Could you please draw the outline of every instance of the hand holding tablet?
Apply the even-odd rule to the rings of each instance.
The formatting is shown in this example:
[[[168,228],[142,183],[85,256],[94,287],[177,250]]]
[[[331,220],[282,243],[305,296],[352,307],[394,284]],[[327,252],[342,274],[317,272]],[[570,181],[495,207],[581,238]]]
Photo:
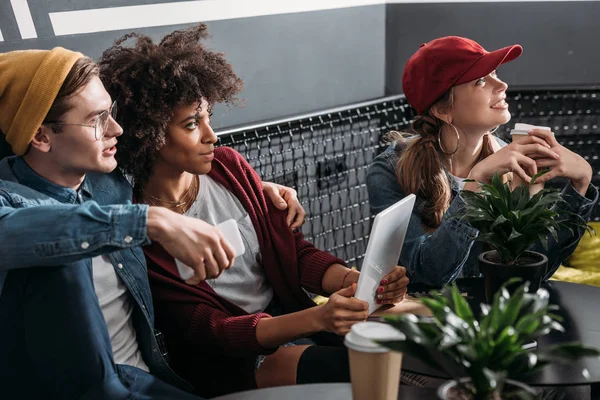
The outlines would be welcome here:
[[[402,247],[416,198],[412,193],[386,209],[377,215],[374,221],[362,266],[355,297],[369,303],[369,315],[382,306],[376,302],[377,290],[382,279],[387,275],[397,266]]]

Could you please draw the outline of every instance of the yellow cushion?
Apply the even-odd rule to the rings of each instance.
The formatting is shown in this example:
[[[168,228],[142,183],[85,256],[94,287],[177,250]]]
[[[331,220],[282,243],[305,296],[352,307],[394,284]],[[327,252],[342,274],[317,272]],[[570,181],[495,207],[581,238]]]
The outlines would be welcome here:
[[[562,266],[560,266],[551,279],[556,280],[590,285],[595,286],[600,286],[600,272],[590,271],[584,271],[573,268]]]
[[[553,276],[552,279],[563,281],[586,284],[596,286],[600,286],[600,223],[594,222],[589,224],[598,234],[591,236],[585,233],[572,256],[564,262],[566,265],[560,267]]]
[[[319,295],[315,297],[314,296],[313,301],[318,305],[322,305],[328,302],[328,297],[323,296]]]

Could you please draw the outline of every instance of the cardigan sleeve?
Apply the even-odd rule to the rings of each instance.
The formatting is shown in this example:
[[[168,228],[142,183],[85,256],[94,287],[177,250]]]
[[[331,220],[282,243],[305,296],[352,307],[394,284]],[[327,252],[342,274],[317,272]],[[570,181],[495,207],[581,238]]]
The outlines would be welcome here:
[[[228,357],[241,357],[256,356],[262,354],[271,354],[278,348],[265,348],[258,343],[256,333],[256,327],[260,319],[272,317],[268,314],[261,313],[233,316],[209,305],[210,304],[196,304],[182,305],[178,307],[171,307],[172,318],[179,322],[190,321],[184,335],[184,339],[193,348],[204,353],[222,354]]]
[[[175,281],[154,266],[149,270],[154,300],[157,320],[157,324],[161,330],[173,340],[181,341],[182,346],[193,352],[221,354],[231,357],[244,357],[273,353],[277,348],[265,348],[258,343],[256,335],[256,327],[260,319],[272,317],[267,313],[245,314],[233,314],[228,310],[221,307],[215,295],[211,296],[206,290],[200,291],[198,287],[207,284],[203,283],[195,287],[185,287],[185,283]]]
[[[153,244],[144,249],[148,265],[149,275],[156,313],[157,324],[162,331],[173,340],[181,341],[183,346],[191,351],[206,353],[223,354],[234,358],[273,353],[277,348],[264,348],[257,342],[256,327],[260,319],[272,317],[265,313],[248,314],[225,300],[220,300],[217,294],[204,282],[194,286],[189,286],[178,277],[172,257],[159,244]]]
[[[322,282],[324,274],[331,265],[336,264],[347,265],[344,261],[324,251],[318,249],[311,243],[305,240],[300,231],[295,232],[295,239],[301,285],[310,292],[317,294],[326,295],[330,294],[323,291]]]

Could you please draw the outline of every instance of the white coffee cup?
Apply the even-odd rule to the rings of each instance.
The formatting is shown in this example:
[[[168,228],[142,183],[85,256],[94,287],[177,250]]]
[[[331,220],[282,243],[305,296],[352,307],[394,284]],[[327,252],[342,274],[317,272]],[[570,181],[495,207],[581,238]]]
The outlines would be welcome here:
[[[402,353],[393,351],[374,342],[376,340],[404,340],[405,336],[390,325],[384,323],[367,321],[358,323],[352,326],[351,330],[345,337],[344,343],[348,349],[353,400],[393,400],[397,399],[400,380]]]
[[[523,140],[529,136],[528,132],[533,129],[551,130],[550,127],[537,126],[523,123],[516,123],[515,128],[510,131],[511,141],[517,143]],[[544,183],[537,183],[529,186],[530,196],[534,195],[544,188]],[[529,182],[525,182],[517,175],[513,173],[512,185],[511,185],[513,189],[522,184],[529,184]]]

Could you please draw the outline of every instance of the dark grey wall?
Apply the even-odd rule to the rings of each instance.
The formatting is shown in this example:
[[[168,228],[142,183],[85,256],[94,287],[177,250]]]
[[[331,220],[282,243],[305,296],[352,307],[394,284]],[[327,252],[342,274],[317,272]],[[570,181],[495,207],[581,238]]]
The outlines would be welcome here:
[[[407,3],[356,7],[331,10],[224,20],[207,22],[213,38],[209,46],[224,53],[247,84],[242,96],[246,101],[246,107],[229,110],[217,108],[213,119],[215,127],[223,128],[333,107],[401,92],[401,74],[405,62],[421,43],[443,35],[460,35],[473,38],[490,50],[518,42],[526,48],[523,57],[499,69],[500,76],[513,86],[599,85],[600,55],[597,44],[600,28],[596,20],[600,12],[600,1],[569,1],[559,2]],[[0,52],[28,48],[49,48],[59,45],[81,51],[95,58],[117,38],[130,30],[55,37],[47,13],[82,9],[171,2],[176,0],[28,0],[38,38],[21,40],[9,0],[0,0],[0,26],[4,39],[0,44]],[[135,29],[157,38],[183,25]]]
[[[383,96],[385,84],[385,4],[330,10],[226,20],[208,22],[209,30],[213,37],[209,46],[224,53],[246,85],[242,96],[246,101],[245,107],[227,110],[223,107],[215,109],[213,125],[218,128],[282,117]],[[59,37],[54,36],[48,13],[96,7],[119,6],[133,3],[126,0],[52,0],[28,0],[39,39],[21,40],[9,0],[0,0],[0,25],[5,41],[0,43],[0,52],[29,48],[51,48],[58,45],[83,52],[95,58],[117,38],[130,31],[107,32]],[[182,26],[135,29],[157,38]],[[134,4],[165,2],[170,0],[144,0]]]
[[[598,39],[600,35],[600,1],[568,1],[563,2],[503,2],[424,4],[388,4],[386,15],[386,94],[401,93],[401,75],[406,61],[418,48],[420,44],[441,36],[455,35],[468,37],[477,41],[488,51],[517,43],[524,47],[523,55],[519,59],[500,67],[499,76],[511,86],[553,86],[596,85],[600,83],[600,50]]]

